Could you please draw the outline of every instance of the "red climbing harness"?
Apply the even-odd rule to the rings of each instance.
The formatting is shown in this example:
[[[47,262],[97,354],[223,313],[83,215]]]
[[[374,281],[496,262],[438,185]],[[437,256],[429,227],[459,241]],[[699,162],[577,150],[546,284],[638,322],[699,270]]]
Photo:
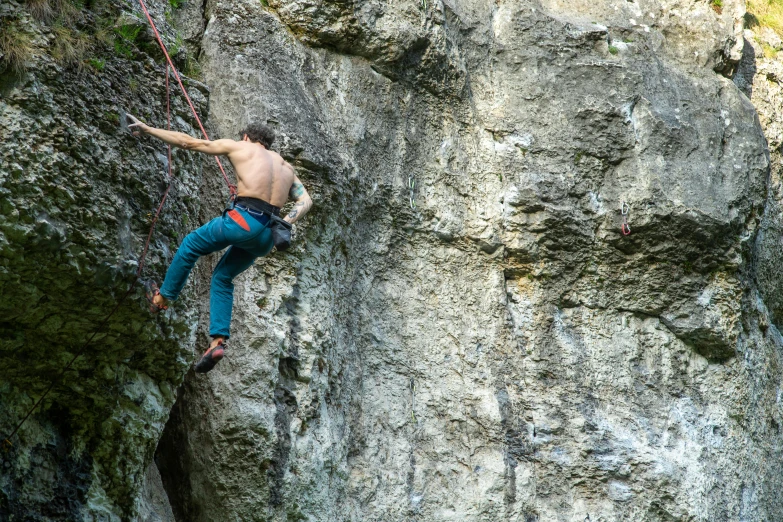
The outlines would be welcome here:
[[[131,295],[141,275],[145,260],[154,230],[172,185],[172,164],[171,145],[167,145],[168,167],[168,185],[157,208],[151,224],[149,232],[139,259],[136,277],[127,292],[119,299],[114,307],[87,341],[76,353],[14,429],[0,444],[5,451],[9,450],[12,445],[11,440],[30,416],[37,408],[63,375],[84,352],[98,334],[102,332],[108,322],[127,298]],[[158,43],[166,58],[166,75],[165,79],[167,104],[167,130],[171,129],[171,115],[169,73],[172,71],[205,139],[210,139],[182,82],[180,76],[169,55],[152,18],[143,0],[138,0],[154,33]],[[215,157],[217,163],[223,177],[233,198],[236,194],[236,187],[230,181],[219,159]]]

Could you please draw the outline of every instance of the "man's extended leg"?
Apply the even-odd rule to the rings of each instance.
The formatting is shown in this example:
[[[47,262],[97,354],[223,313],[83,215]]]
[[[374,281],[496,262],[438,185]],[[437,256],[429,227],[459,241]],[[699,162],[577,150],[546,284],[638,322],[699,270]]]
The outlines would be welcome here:
[[[258,256],[236,246],[231,246],[224,255],[213,272],[210,293],[210,336],[228,339],[230,332],[230,326],[232,313],[234,288],[233,279],[252,265],[254,261]]]
[[[190,273],[199,257],[206,255],[225,248],[228,244],[220,228],[222,217],[217,217],[201,227],[188,234],[182,242],[168,270],[164,281],[160,289],[160,295],[167,300],[176,300],[185,284]]]

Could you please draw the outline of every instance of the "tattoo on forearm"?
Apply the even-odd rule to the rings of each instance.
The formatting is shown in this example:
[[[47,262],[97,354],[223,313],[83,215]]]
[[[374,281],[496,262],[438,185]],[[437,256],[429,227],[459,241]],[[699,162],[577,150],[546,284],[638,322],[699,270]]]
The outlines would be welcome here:
[[[302,196],[305,192],[303,184],[296,181],[292,186],[289,193],[291,198],[296,199]]]
[[[286,216],[286,220],[293,224],[299,218],[308,212],[312,203],[310,199],[306,198],[305,200],[297,202],[292,209]]]

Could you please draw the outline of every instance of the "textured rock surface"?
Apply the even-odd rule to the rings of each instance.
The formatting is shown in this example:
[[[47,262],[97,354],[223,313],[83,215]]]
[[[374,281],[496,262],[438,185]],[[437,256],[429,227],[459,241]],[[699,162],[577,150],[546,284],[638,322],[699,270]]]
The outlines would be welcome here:
[[[182,13],[212,92],[211,119],[226,137],[256,117],[278,128],[278,149],[296,165],[315,198],[316,209],[298,229],[294,251],[260,262],[238,281],[230,356],[211,375],[187,377],[156,456],[176,516],[181,520],[639,520],[764,521],[782,518],[781,340],[778,328],[779,193],[759,119],[745,94],[758,79],[752,45],[742,41],[742,3],[626,2],[399,1],[207,1]],[[753,88],[767,132],[774,135],[779,101]],[[620,235],[620,202],[630,204],[631,236]],[[736,83],[723,76],[740,67]],[[192,30],[205,27],[200,43]]]
[[[134,46],[126,58],[117,55],[110,45],[96,44],[81,68],[68,67],[52,59],[50,52],[57,37],[52,26],[33,21],[25,4],[5,1],[0,7],[2,30],[14,23],[32,39],[34,51],[26,72],[18,74],[0,64],[0,347],[0,434],[4,439],[52,382],[57,383],[36,413],[24,424],[7,452],[0,450],[0,520],[129,520],[136,509],[136,498],[191,355],[195,315],[183,307],[158,320],[150,320],[139,289],[120,307],[104,329],[60,381],[57,376],[88,339],[130,286],[150,223],[167,183],[165,147],[132,137],[120,124],[126,110],[159,125],[165,125],[164,68]],[[200,158],[176,153],[173,161],[176,180],[153,239],[144,275],[159,278],[178,240],[197,221],[199,201],[196,196],[201,177]],[[182,98],[173,99],[173,127],[195,133],[192,118]],[[101,15],[120,20],[124,5],[104,5],[103,12],[85,11],[87,32]],[[205,88],[190,88],[201,110],[206,111]],[[149,34],[140,33],[138,44],[149,43]],[[134,18],[129,10],[123,20]]]
[[[149,321],[137,299],[128,303],[26,426],[1,462],[0,518],[28,520],[523,521],[767,521],[783,519],[783,435],[780,247],[781,64],[763,58],[751,32],[742,32],[743,3],[629,2],[485,1],[192,0],[169,14],[189,51],[199,54],[218,136],[233,136],[248,120],[261,119],[278,128],[277,149],[296,166],[317,204],[297,229],[293,251],[260,261],[237,281],[235,319],[228,358],[206,377],[189,373],[177,391],[193,347],[206,343],[205,292],[214,257],[200,263],[183,303],[158,321]],[[164,182],[164,148],[130,138],[115,123],[126,109],[163,124],[161,67],[136,48],[132,59],[106,56],[104,69],[64,70],[43,52],[52,41],[19,4],[5,2],[0,14],[17,18],[40,50],[25,75],[0,72],[0,291],[3,295],[0,363],[0,431],[7,432],[69,359],[128,280]],[[177,189],[155,237],[148,274],[159,276],[182,234],[220,210],[220,178],[193,155],[177,154]],[[175,98],[175,127],[196,134],[181,98]],[[629,203],[631,236],[620,235],[621,202]],[[199,104],[206,109],[205,88],[194,85]],[[162,2],[154,14],[165,28]]]

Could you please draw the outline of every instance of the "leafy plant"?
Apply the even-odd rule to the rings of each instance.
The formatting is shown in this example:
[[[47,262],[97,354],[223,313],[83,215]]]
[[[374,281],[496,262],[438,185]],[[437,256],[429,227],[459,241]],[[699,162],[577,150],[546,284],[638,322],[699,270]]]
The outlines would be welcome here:
[[[142,28],[141,26],[137,25],[123,25],[115,29],[115,33],[122,38],[131,42],[135,41]]]
[[[710,0],[710,5],[715,12],[719,14],[722,14],[723,2],[723,0]]]
[[[91,58],[87,60],[87,63],[97,71],[102,71],[105,67],[105,60],[98,58]]]
[[[1,53],[0,63],[18,72],[22,72],[26,67],[26,62],[32,58],[34,49],[32,36],[19,29],[15,24],[9,22],[0,27],[0,55]]]
[[[124,25],[114,29],[115,37],[113,42],[114,52],[118,55],[129,59],[133,57],[133,51],[135,47],[134,43],[138,35],[141,30],[141,26],[129,25]]]
[[[169,6],[173,9],[177,9],[181,7],[185,2],[185,0],[168,0]]]
[[[619,53],[619,49],[615,46],[611,45],[608,48],[608,52],[613,55],[617,55]]]
[[[122,57],[129,59],[133,58],[133,50],[132,46],[125,41],[117,39],[113,43],[114,50],[116,54]]]

